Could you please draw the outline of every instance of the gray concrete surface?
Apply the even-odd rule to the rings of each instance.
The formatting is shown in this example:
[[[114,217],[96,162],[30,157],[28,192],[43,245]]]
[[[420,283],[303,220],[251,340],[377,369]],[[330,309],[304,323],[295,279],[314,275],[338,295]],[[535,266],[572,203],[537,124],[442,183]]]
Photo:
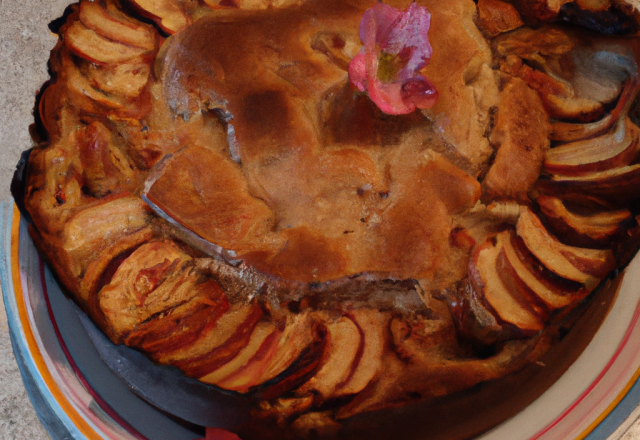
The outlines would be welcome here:
[[[48,30],[47,23],[61,15],[69,0],[0,0],[0,201],[9,201],[9,184],[14,167],[22,151],[32,145],[27,129],[31,122],[35,95],[42,83],[48,79],[46,64],[51,49],[58,38]],[[38,420],[25,392],[13,354],[9,338],[4,307],[0,300],[0,440],[41,440],[50,438]],[[640,424],[637,420],[621,438],[625,440],[640,439]],[[640,0],[631,0],[637,4]]]
[[[31,122],[35,95],[40,86],[48,77],[46,64],[57,37],[48,30],[47,24],[62,14],[69,0],[0,0],[0,201],[9,201],[9,183],[13,170],[21,152],[32,144],[27,129]],[[0,300],[0,440],[42,440],[50,438],[40,423],[25,392],[10,343],[4,308]]]

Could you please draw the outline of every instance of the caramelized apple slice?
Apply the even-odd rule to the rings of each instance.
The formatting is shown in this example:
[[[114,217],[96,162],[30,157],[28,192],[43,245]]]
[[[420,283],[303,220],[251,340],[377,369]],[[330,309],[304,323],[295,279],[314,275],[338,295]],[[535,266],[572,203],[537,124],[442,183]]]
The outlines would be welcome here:
[[[247,346],[230,364],[239,365],[243,362],[247,363],[225,377],[216,381],[212,375],[205,376],[201,381],[216,383],[219,387],[244,393],[257,386],[261,385],[277,376],[283,372],[298,360],[304,349],[310,346],[314,339],[314,327],[308,318],[308,313],[299,319],[286,326],[284,333],[274,327],[271,333],[264,337],[255,334],[263,324],[259,324]],[[264,341],[258,346],[253,340]],[[226,369],[226,373],[235,367],[231,366]],[[218,375],[224,375],[223,371]]]
[[[92,87],[104,93],[95,93],[95,95],[107,95],[121,97],[128,100],[132,100],[140,96],[149,79],[150,73],[150,67],[148,63],[140,62],[112,65],[99,65],[87,62],[86,70],[83,71],[89,80]]]
[[[279,339],[276,353],[272,357],[270,361],[265,365],[257,383],[264,383],[274,378],[279,375],[291,366],[314,341],[315,333],[314,324],[310,318],[309,313],[303,313],[289,318],[285,327],[285,331]]]
[[[557,284],[552,287],[552,283],[543,281],[531,262],[524,259],[516,249],[513,244],[513,240],[518,240],[509,231],[502,234],[503,253],[505,266],[503,271],[500,272],[501,276],[513,279],[515,282],[509,284],[516,286],[521,292],[524,297],[534,297],[533,301],[541,303],[547,311],[551,312],[566,307],[576,300],[575,292],[569,291],[563,291]]]
[[[95,63],[104,64],[119,64],[139,57],[147,53],[147,50],[118,43],[110,40],[101,36],[94,31],[85,27],[80,21],[76,21],[65,31],[64,40],[66,45],[70,51],[83,58]]]
[[[588,290],[592,290],[599,282],[601,278],[610,272],[615,266],[615,259],[611,250],[586,249],[569,246],[562,243],[548,233],[538,218],[529,208],[522,212],[516,227],[518,235],[523,239],[528,249],[551,271],[562,277],[585,285]]]
[[[348,380],[360,360],[358,355],[362,350],[361,346],[364,342],[358,328],[352,319],[344,316],[337,320],[327,325],[327,344],[321,366],[314,376],[297,390],[297,394],[301,395],[316,393],[325,398],[333,396],[335,391]]]
[[[516,292],[510,291],[504,283],[498,273],[497,266],[498,258],[502,249],[502,237],[498,235],[495,243],[487,241],[477,249],[470,264],[470,276],[475,292],[481,297],[501,323],[506,323],[518,329],[525,336],[530,336],[540,331],[544,326],[540,318],[531,308],[524,299],[515,297]]]
[[[272,379],[265,383],[259,393],[261,399],[266,401],[275,399],[303,384],[316,372],[323,361],[326,353],[326,349],[328,345],[327,338],[327,330],[323,322],[314,319],[312,327],[313,340],[309,346],[305,347],[298,358],[287,368]]]
[[[550,93],[548,94],[541,94],[546,109],[551,117],[562,120],[592,121],[603,116],[604,110],[602,104],[596,101],[586,98],[574,97],[567,97]]]
[[[548,180],[540,180],[537,185],[542,192],[549,195],[562,194],[563,198],[569,197],[576,199],[594,197],[604,200],[611,207],[623,207],[640,198],[640,164],[633,165],[610,169],[605,171],[592,172],[579,176],[568,176],[554,175]]]
[[[75,105],[83,110],[96,113],[97,109],[103,110],[120,110],[124,106],[119,97],[109,96],[96,89],[86,77],[82,75],[75,65],[70,62],[67,65],[67,85],[70,97],[72,97]]]
[[[547,222],[558,236],[562,237],[567,243],[582,247],[605,246],[610,244],[612,238],[622,232],[624,223],[629,222],[632,218],[632,214],[627,210],[606,211],[589,215],[579,215],[568,210],[564,203],[558,198],[547,196],[540,196],[537,201]]]
[[[123,43],[127,45],[132,46],[149,51],[156,49],[157,44],[156,35],[152,27],[141,23],[136,26],[129,22],[120,21],[111,15],[96,2],[86,1],[82,1],[80,7],[79,19],[89,29],[110,40]]]
[[[190,20],[181,6],[181,2],[177,0],[131,0],[132,3],[145,15],[153,20],[165,31],[170,34],[174,34],[183,30],[190,24]]]
[[[255,328],[246,346],[230,361],[216,370],[200,378],[200,381],[217,385],[222,388],[230,390],[242,391],[246,391],[247,387],[237,378],[238,374],[243,372],[249,366],[253,366],[266,356],[273,352],[272,347],[277,346],[277,339],[281,334],[272,322],[261,322]]]
[[[507,55],[501,65],[502,70],[523,80],[533,89],[537,91],[544,104],[547,113],[554,118],[564,120],[577,120],[585,122],[592,121],[602,116],[604,109],[602,103],[587,98],[575,96],[575,92],[570,83],[559,78],[533,68],[523,63],[522,59],[514,55]],[[524,56],[531,56],[529,53]]]
[[[67,222],[62,233],[63,248],[70,252],[80,252],[86,256],[104,246],[104,237],[108,236],[113,242],[122,237],[133,233],[145,227],[151,219],[150,212],[140,200],[135,197],[130,196],[117,198],[89,208],[79,212]]]
[[[573,142],[599,136],[605,133],[622,117],[626,115],[638,92],[638,79],[631,79],[625,83],[615,108],[611,112],[610,114],[595,122],[587,123],[574,123],[558,121],[551,124],[551,130],[550,139],[553,141],[566,142]]]
[[[622,119],[611,133],[599,137],[567,144],[552,149],[547,152],[544,162],[544,169],[550,173],[566,175],[576,175],[594,171],[601,171],[606,169],[628,165],[633,162],[638,154],[638,129],[629,119]]]
[[[125,344],[148,352],[173,350],[188,345],[197,339],[200,334],[214,325],[217,321],[229,308],[229,304],[221,288],[216,281],[212,279],[195,286],[187,281],[193,295],[191,299],[177,306],[166,308],[164,312],[158,314],[136,326],[134,330],[124,339]],[[165,279],[162,274],[154,273],[158,268],[171,267],[172,263],[165,259],[162,263],[139,272],[136,278],[136,284],[141,285],[140,279],[145,279],[144,284],[164,284]],[[176,286],[174,298],[185,291],[184,286]],[[180,299],[184,300],[184,296]]]
[[[597,121],[589,123],[575,123],[559,121],[553,122],[551,125],[551,132],[549,137],[552,141],[569,142],[573,142],[598,136],[604,133],[611,128],[616,121],[613,114],[609,114]]]
[[[261,309],[254,304],[247,305],[243,304],[235,304],[214,324],[216,325],[199,335],[198,339],[187,345],[174,350],[160,351],[153,353],[154,359],[161,363],[174,365],[191,377],[202,377],[217,369],[231,360],[243,349],[262,315]]]
[[[162,241],[152,241],[139,247],[120,261],[110,279],[105,280],[106,285],[99,292],[96,299],[109,328],[118,338],[131,336],[135,339],[134,345],[148,341],[144,335],[150,332],[159,334],[159,329],[155,328],[152,322],[162,314],[189,303],[198,294],[214,297],[220,296],[220,289],[210,292],[206,290],[198,292],[192,279],[187,276],[192,267],[192,258],[181,249],[171,243]],[[101,216],[109,226],[121,224],[103,211]],[[117,234],[109,234],[110,230],[101,230],[99,236],[117,236]],[[95,252],[96,248],[92,245],[91,250]],[[109,206],[115,211],[117,206]],[[141,330],[136,337],[136,329]],[[96,224],[98,220],[94,219],[92,223]],[[212,300],[211,305],[219,301]],[[89,209],[80,213],[85,214]],[[90,229],[87,227],[84,234]]]
[[[337,395],[342,395],[355,394],[361,391],[375,378],[379,375],[382,367],[382,357],[386,343],[386,327],[385,323],[389,320],[387,314],[374,310],[358,309],[351,312],[351,315],[361,334],[364,344],[360,359],[355,370],[342,386],[337,391]]]

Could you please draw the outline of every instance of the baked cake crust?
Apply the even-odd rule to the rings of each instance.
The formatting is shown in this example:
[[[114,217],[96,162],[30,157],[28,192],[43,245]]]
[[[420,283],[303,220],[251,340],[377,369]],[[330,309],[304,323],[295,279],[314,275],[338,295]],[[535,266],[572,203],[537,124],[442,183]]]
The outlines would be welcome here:
[[[575,319],[572,313],[612,272],[625,266],[638,245],[638,129],[630,112],[638,87],[636,21],[626,3],[576,1],[554,6],[543,1],[419,1],[431,14],[432,58],[423,73],[439,92],[434,107],[404,115],[387,115],[348,82],[348,64],[362,46],[357,26],[370,1],[247,2],[103,0],[72,5],[51,58],[52,79],[40,93],[37,118],[40,138],[29,159],[25,200],[33,239],[67,290],[113,341],[141,350],[157,363],[176,366],[188,375],[256,400],[256,417],[271,419],[301,436],[315,429],[332,436],[342,420],[357,414],[450,394],[510,374],[537,360],[557,336],[557,327]],[[409,2],[390,2],[403,11]]]

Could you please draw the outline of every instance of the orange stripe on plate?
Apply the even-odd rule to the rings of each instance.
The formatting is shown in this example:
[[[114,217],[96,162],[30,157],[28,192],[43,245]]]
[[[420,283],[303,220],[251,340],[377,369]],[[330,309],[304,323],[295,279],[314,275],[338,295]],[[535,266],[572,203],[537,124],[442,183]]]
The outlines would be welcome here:
[[[91,440],[99,440],[102,438],[71,405],[62,392],[49,371],[38,347],[30,325],[25,305],[21,282],[19,262],[20,217],[20,214],[15,204],[14,204],[11,234],[11,267],[14,290],[20,320],[30,353],[43,380],[59,405],[81,433]]]
[[[631,379],[610,405],[597,417],[595,421],[590,424],[575,440],[583,440],[604,420],[623,399],[634,385],[640,376],[640,367],[635,373]]]

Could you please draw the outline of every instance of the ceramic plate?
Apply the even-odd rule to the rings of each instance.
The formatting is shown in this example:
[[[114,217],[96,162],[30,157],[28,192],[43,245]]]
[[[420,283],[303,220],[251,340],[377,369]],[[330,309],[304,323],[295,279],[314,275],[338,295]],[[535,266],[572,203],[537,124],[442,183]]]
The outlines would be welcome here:
[[[83,326],[76,305],[64,295],[49,270],[39,257],[28,234],[26,224],[15,207],[7,204],[0,204],[0,236],[2,240],[0,270],[2,288],[15,355],[28,393],[44,426],[54,439],[110,439],[189,440],[203,437],[205,429],[178,423],[136,396],[109,368],[96,351]],[[587,439],[591,440],[618,439],[639,415],[640,387],[637,380],[640,373],[640,258],[635,258],[627,269],[614,304],[594,338],[575,362],[558,381],[523,411],[480,437],[484,440],[514,439],[545,440]]]

